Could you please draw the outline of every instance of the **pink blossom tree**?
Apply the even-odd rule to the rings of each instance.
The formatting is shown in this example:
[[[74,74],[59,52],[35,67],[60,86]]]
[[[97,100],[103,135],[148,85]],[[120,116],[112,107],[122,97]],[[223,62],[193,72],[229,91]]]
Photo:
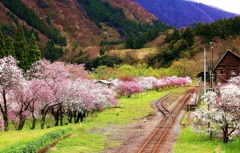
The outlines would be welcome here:
[[[157,79],[154,77],[139,77],[134,80],[143,87],[143,90],[150,90],[154,89],[155,83],[156,85]]]
[[[235,78],[230,81],[237,83],[235,84],[231,84],[227,86],[223,87],[220,88],[216,93],[214,92],[208,92],[205,99],[206,103],[210,105],[210,109],[203,107],[199,109],[195,112],[193,113],[194,117],[198,120],[206,123],[208,122],[210,123],[212,128],[217,128],[217,127],[221,128],[221,129],[223,133],[223,143],[227,143],[230,137],[235,134],[235,133],[239,128],[240,130],[240,86],[238,78]]]
[[[85,69],[83,64],[77,65],[79,64],[65,64],[65,68],[70,72],[68,73],[71,73],[73,77],[80,78],[88,79],[89,78],[89,74],[88,73]]]
[[[13,104],[14,103],[9,110],[9,117],[12,122],[13,123],[14,123],[16,129],[18,130],[22,130],[23,127],[26,119],[29,114],[29,107],[32,101],[32,99],[30,95],[31,94],[31,90],[29,90],[29,85],[30,81],[22,80],[21,83],[21,85],[17,86],[13,89],[13,95],[15,95],[10,98],[10,100]]]
[[[32,79],[29,87],[30,89],[28,95],[30,98],[31,96],[32,101],[29,107],[30,114],[29,118],[33,119],[32,120],[31,130],[32,129],[34,129],[36,124],[37,118],[39,118],[41,114],[40,115],[40,111],[43,106],[44,105],[53,103],[53,102],[55,99],[53,92],[46,82],[44,80],[38,79]]]
[[[14,104],[11,104],[9,99],[10,99],[13,94],[13,89],[20,85],[23,79],[22,70],[17,66],[17,62],[13,57],[9,56],[10,57],[5,57],[1,59],[0,60],[0,91],[1,95],[0,100],[0,110],[2,114],[4,122],[4,131],[7,131],[8,129],[9,120],[8,115],[9,115],[8,112],[10,106]]]
[[[71,76],[69,72],[65,67],[65,63],[61,62],[56,62],[51,64],[49,61],[43,60],[39,61],[34,64],[32,69],[28,71],[28,77],[31,78],[43,79],[47,84],[48,86],[52,91],[54,99],[53,101],[45,101],[47,102],[41,104],[40,106],[41,114],[41,127],[43,130],[45,124],[46,116],[50,110],[55,119],[55,126],[57,126],[59,122],[59,118],[60,119],[60,123],[62,126],[62,100],[64,96],[64,94],[67,88],[67,79]]]
[[[72,122],[72,118],[74,118],[74,122],[77,123],[83,120],[86,111],[94,111],[99,109],[100,108],[104,108],[108,106],[110,106],[117,103],[114,96],[115,96],[114,92],[109,88],[100,84],[94,83],[97,81],[78,78],[79,79],[73,80],[71,80],[70,83],[68,90],[66,91],[67,95],[66,98],[64,105],[65,110],[67,111],[69,122]]]
[[[124,95],[128,97],[129,97],[133,94],[136,94],[142,92],[143,90],[142,86],[134,81],[126,81],[122,83],[119,85],[118,91],[120,95]]]

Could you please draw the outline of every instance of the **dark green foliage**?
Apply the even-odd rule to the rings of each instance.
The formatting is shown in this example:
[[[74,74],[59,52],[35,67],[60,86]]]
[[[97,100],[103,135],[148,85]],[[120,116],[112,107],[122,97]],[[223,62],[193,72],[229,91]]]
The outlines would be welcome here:
[[[138,37],[137,38],[133,38],[131,37],[126,40],[125,44],[127,48],[139,49],[143,47],[144,44],[155,39],[158,35],[158,30],[154,29],[155,30],[150,30],[142,34]]]
[[[123,42],[113,41],[101,41],[100,44],[100,46],[107,46],[116,45],[121,43]]]
[[[56,47],[55,46],[54,42],[50,40],[50,41],[47,42],[46,47],[43,51],[42,56],[43,57],[51,61],[52,62],[54,61],[63,55],[64,52],[63,49]]]
[[[7,14],[16,25],[20,24],[19,23],[18,19],[10,12],[5,13]]]
[[[46,19],[47,24],[48,22],[48,25],[51,25],[51,19],[49,13]]]
[[[103,55],[105,56],[98,57],[91,61],[92,62],[87,62],[85,66],[87,68],[85,69],[91,70],[93,68],[97,68],[99,66],[103,66],[114,67],[114,65],[117,65],[122,63],[122,59],[121,59],[118,57],[106,55]]]
[[[13,38],[15,36],[16,32],[15,28],[13,26],[5,24],[2,24],[2,32],[4,36],[9,36]]]
[[[1,4],[2,2],[6,8],[7,7],[10,10],[17,16],[21,19],[25,20],[30,26],[32,26],[40,31],[54,41],[54,42],[63,46],[66,46],[67,44],[66,39],[59,34],[60,33],[53,29],[52,29],[44,23],[34,11],[25,6],[25,4],[20,0],[1,0]],[[44,2],[43,0],[42,2]]]
[[[5,39],[6,48],[6,52],[5,56],[9,56],[10,55],[14,57],[15,59],[16,57],[14,47],[14,40],[9,36],[8,35]]]
[[[212,41],[214,37],[219,37],[223,39],[225,39],[229,37],[230,36],[236,36],[240,34],[240,17],[236,17],[234,18],[226,19],[222,19],[213,23],[209,24],[202,24],[200,23],[193,26],[192,28],[196,35],[199,35],[204,37],[206,42],[208,42]]]
[[[141,48],[143,45],[145,43],[152,40],[158,36],[158,31],[162,31],[167,29],[167,26],[161,22],[157,20],[152,22],[154,24],[150,24],[138,23],[134,21],[127,19],[123,12],[124,11],[120,8],[115,8],[110,5],[109,2],[103,2],[100,0],[91,1],[87,0],[78,0],[79,4],[85,9],[90,19],[97,24],[100,29],[100,23],[106,23],[108,26],[116,28],[122,37],[129,39],[131,39],[126,41],[126,47],[129,48]]]
[[[181,36],[183,40],[184,38],[187,42],[189,47],[193,45],[194,44],[194,40],[195,34],[193,30],[193,29],[188,27]]]
[[[158,64],[157,68],[158,67],[166,67],[170,66],[173,61],[180,58],[181,53],[188,48],[188,44],[186,40],[182,39],[181,39],[176,42],[177,43],[172,43],[167,47],[159,49],[160,51],[159,53],[152,57],[148,60],[148,65],[150,65],[151,66],[156,64],[157,62]]]
[[[25,38],[23,29],[22,25],[18,25],[18,30],[15,38],[14,45],[15,52],[16,58],[19,62],[20,60],[19,67],[22,68],[24,70],[26,70],[30,68],[31,64],[29,62],[29,58],[28,60],[29,54],[29,49],[27,45],[27,42]]]
[[[0,25],[0,54],[1,52],[0,56],[3,57],[11,55],[12,56],[17,60],[19,61],[19,67],[26,71],[28,69],[31,67],[32,63],[36,61],[41,59],[41,52],[38,48],[36,41],[35,35],[32,31],[32,33],[25,28],[25,31],[23,27],[23,26],[19,24],[18,27],[16,34],[14,34],[13,38],[12,38],[11,34],[16,32],[14,31],[16,30],[10,28],[12,27],[4,25],[2,30]],[[26,40],[26,35],[31,35],[31,37],[29,36],[30,40]],[[1,32],[4,31],[5,35]],[[10,33],[8,29],[10,29],[11,32]],[[27,34],[24,33],[27,32]]]
[[[2,32],[2,28],[0,25],[0,58],[4,57],[6,53],[6,47],[4,38]]]
[[[174,29],[173,33],[168,33],[165,39],[165,40],[167,43],[172,42],[170,43],[175,43],[179,40],[181,39],[180,33],[179,30],[174,28],[173,31]]]
[[[26,141],[16,143],[8,147],[1,150],[0,151],[2,153],[32,153],[37,152],[44,147],[50,144],[55,141],[59,140],[61,138],[70,134],[72,130],[71,128],[66,128],[64,129],[57,129],[48,133],[45,134],[40,137],[34,139],[26,142]]]
[[[30,63],[33,63],[41,59],[41,52],[38,47],[36,41],[35,35],[32,33],[32,35],[30,39],[28,44],[29,52],[29,56],[28,58]]]
[[[99,52],[100,56],[103,55],[104,55],[105,51],[102,49],[101,48]]]

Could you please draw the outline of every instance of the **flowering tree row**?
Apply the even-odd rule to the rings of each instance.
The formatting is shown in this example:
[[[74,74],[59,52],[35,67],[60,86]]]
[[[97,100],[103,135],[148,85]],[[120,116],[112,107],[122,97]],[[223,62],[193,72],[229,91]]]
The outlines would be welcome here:
[[[231,137],[237,134],[239,129],[240,129],[240,76],[228,80],[230,84],[223,86],[219,88],[214,92],[209,92],[205,95],[205,99],[206,103],[210,106],[210,109],[203,107],[194,112],[193,115],[197,120],[201,122],[210,123],[211,127],[212,128],[207,131],[213,130],[217,130],[219,128],[222,130],[223,134],[223,143],[227,143]],[[196,126],[198,130],[203,129],[198,126]]]
[[[136,94],[141,92],[144,91],[149,90],[162,88],[174,85],[177,86],[187,85],[193,82],[192,81],[189,77],[178,77],[174,76],[172,77],[167,77],[158,79],[154,77],[139,77],[135,78],[127,77],[122,78],[122,80],[116,79],[112,80],[112,82],[114,86],[114,90],[117,91],[118,94],[123,95],[130,97],[132,94]]]
[[[111,89],[104,87],[100,84],[96,84],[94,80],[88,80],[88,74],[84,69],[83,65],[68,64],[61,62],[50,63],[48,60],[41,60],[34,63],[31,69],[24,73],[17,65],[17,61],[12,57],[11,56],[0,59],[0,109],[4,131],[7,131],[9,122],[13,122],[18,130],[22,130],[26,119],[31,119],[32,122],[31,129],[34,129],[37,119],[41,120],[41,128],[44,128],[46,117],[48,113],[52,114],[54,118],[56,127],[59,123],[62,125],[64,115],[68,117],[68,121],[72,123],[72,119],[76,122],[83,119],[84,113],[89,110],[95,110],[99,108],[104,108],[117,103],[116,99],[114,97],[114,93]]]

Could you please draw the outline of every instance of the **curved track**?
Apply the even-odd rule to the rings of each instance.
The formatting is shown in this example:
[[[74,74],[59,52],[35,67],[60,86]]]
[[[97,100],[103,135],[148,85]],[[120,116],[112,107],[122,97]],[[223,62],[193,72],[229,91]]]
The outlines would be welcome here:
[[[165,104],[163,104],[165,100],[169,98],[169,97],[173,95],[173,93],[170,93],[166,95],[158,100],[157,99],[156,106],[161,113],[163,114],[164,118],[165,118],[167,113],[170,113],[164,105]]]
[[[177,117],[180,112],[183,108],[186,102],[189,98],[189,93],[193,92],[193,89],[189,89],[191,90],[186,91],[181,98],[177,103],[173,109],[170,112],[163,120],[155,130],[150,136],[147,141],[143,144],[141,148],[138,152],[139,153],[153,153],[158,152],[158,150],[162,141],[166,135],[169,129],[174,122],[174,121]]]

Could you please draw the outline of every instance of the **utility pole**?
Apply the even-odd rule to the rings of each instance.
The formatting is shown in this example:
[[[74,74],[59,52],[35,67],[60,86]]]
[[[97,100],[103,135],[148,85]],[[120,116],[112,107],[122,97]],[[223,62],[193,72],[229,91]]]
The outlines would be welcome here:
[[[213,92],[213,79],[214,81],[213,77],[214,79],[213,66],[213,48],[214,50],[213,42],[210,42],[212,54],[211,64],[210,73],[210,88]],[[210,122],[208,122],[208,127],[210,131],[209,132],[210,136],[210,140],[212,140],[212,130],[210,130]],[[210,109],[210,104],[208,104],[208,112]]]
[[[204,97],[206,93],[206,49],[204,46]]]
[[[212,54],[211,68],[211,74],[210,78],[211,82],[210,87],[213,92],[213,85],[214,77],[213,68],[214,70],[213,61],[213,48],[214,50],[213,42],[210,42]]]

